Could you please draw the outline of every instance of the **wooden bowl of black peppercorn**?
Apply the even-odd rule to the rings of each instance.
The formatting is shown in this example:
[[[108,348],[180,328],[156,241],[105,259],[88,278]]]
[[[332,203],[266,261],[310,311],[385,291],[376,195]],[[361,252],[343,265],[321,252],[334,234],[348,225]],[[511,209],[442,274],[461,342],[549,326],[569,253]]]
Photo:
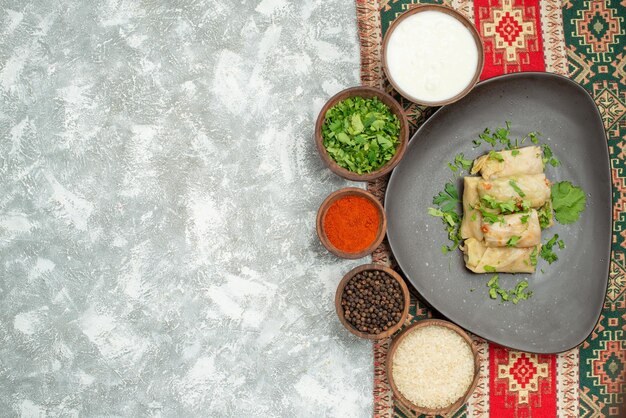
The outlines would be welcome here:
[[[356,267],[345,275],[338,286],[335,298],[335,307],[340,321],[350,332],[357,336],[368,339],[377,340],[389,337],[401,328],[408,316],[410,297],[408,289],[402,277],[392,269],[378,264],[367,264]]]

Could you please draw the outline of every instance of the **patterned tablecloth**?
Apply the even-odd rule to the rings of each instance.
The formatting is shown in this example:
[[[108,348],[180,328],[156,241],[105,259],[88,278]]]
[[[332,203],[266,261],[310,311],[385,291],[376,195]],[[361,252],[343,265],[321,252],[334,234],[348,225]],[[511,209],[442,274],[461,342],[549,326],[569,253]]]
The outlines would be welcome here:
[[[613,240],[608,290],[602,314],[594,331],[580,347],[558,355],[539,355],[511,350],[475,338],[481,359],[480,381],[477,388],[467,403],[449,416],[458,417],[567,417],[580,415],[585,417],[626,416],[626,409],[623,405],[626,386],[626,344],[624,334],[626,327],[626,187],[625,183],[626,130],[626,1],[612,0],[601,1],[517,0],[446,0],[419,2],[444,4],[459,10],[473,21],[481,34],[485,45],[485,65],[481,79],[507,73],[526,71],[546,71],[568,76],[586,88],[593,96],[602,116],[607,134],[613,182]],[[381,68],[381,40],[390,23],[418,0],[356,0],[362,60],[361,76],[363,84],[383,87],[401,100],[407,112],[413,132],[435,111],[402,100],[387,83]],[[390,340],[374,344],[375,380],[375,417],[414,416],[412,412],[394,400],[385,374],[384,363]],[[417,299],[412,300],[410,322],[434,315]],[[373,255],[375,262],[395,265],[385,241]],[[382,199],[387,181],[386,177],[367,186]]]

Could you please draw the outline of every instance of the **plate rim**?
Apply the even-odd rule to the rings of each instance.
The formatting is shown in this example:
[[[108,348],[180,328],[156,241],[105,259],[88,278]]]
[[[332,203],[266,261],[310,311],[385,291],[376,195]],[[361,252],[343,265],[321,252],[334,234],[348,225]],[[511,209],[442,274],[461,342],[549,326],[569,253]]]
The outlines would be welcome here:
[[[606,262],[603,267],[604,287],[602,302],[596,308],[596,318],[593,324],[583,338],[573,346],[557,351],[524,349],[488,339],[480,334],[459,324],[442,310],[434,305],[424,296],[419,291],[395,255],[394,245],[388,232],[387,237],[390,250],[399,267],[417,293],[417,297],[448,320],[465,330],[487,341],[509,349],[522,350],[530,353],[541,354],[559,354],[579,347],[593,332],[600,320],[608,289],[611,259],[613,230],[612,226],[614,222],[612,215],[613,201],[613,189],[610,158],[607,133],[601,114],[591,94],[582,86],[571,79],[559,74],[544,72],[521,72],[496,76],[479,82],[471,92],[466,95],[464,99],[470,97],[476,88],[514,78],[531,78],[536,77],[550,79],[556,79],[564,82],[580,92],[584,92],[583,96],[591,103],[594,110],[594,114],[602,129],[605,147],[600,147],[600,151],[606,160],[608,171],[608,204],[610,215],[610,231],[606,244]],[[446,108],[462,101],[460,101],[443,106],[436,110],[416,131],[411,137],[407,146],[407,154],[412,144],[420,141],[419,135],[436,115]],[[387,207],[390,186],[396,174],[397,169],[393,169],[385,190],[384,207]]]

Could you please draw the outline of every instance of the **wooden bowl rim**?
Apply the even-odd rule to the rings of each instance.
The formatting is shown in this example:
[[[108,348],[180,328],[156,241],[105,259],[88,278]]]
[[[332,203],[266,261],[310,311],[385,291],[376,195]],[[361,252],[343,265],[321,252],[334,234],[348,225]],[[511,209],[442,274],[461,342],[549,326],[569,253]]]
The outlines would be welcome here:
[[[358,259],[372,253],[380,244],[383,240],[385,236],[387,228],[387,220],[385,211],[381,203],[375,196],[363,189],[352,187],[347,187],[335,191],[326,197],[318,209],[316,223],[316,230],[319,240],[326,249],[333,254],[339,257],[347,259]],[[371,202],[377,209],[380,217],[379,228],[375,240],[368,247],[357,253],[352,253],[343,251],[335,247],[328,238],[324,230],[323,223],[324,218],[329,207],[337,200],[346,196],[359,196],[364,198]]]
[[[323,161],[332,172],[348,180],[366,182],[380,177],[388,173],[395,168],[405,154],[406,149],[409,139],[409,129],[408,120],[403,108],[392,96],[380,89],[367,86],[356,86],[342,90],[330,98],[322,108],[316,121],[314,137],[319,154]],[[350,97],[363,96],[372,97],[378,97],[398,118],[400,122],[399,142],[394,157],[379,169],[370,173],[360,174],[352,172],[338,165],[327,152],[323,144],[322,127],[325,121],[325,116],[328,110],[337,103]]]
[[[402,402],[407,407],[421,414],[434,415],[443,415],[458,409],[469,397],[473,392],[477,386],[480,370],[480,363],[478,355],[478,351],[474,342],[468,334],[461,328],[455,324],[445,320],[437,319],[424,319],[410,325],[394,338],[388,351],[386,361],[386,371],[389,383],[392,389],[394,396]],[[473,355],[474,361],[474,375],[471,383],[464,395],[447,407],[437,409],[422,407],[414,404],[405,397],[398,389],[393,378],[393,357],[400,342],[412,331],[418,328],[423,328],[429,326],[439,326],[453,330],[463,338],[469,345]]]
[[[402,327],[406,321],[408,317],[410,301],[410,294],[407,286],[402,277],[395,270],[383,265],[370,263],[358,266],[346,273],[338,285],[335,296],[335,308],[340,321],[349,332],[359,337],[371,340],[379,340],[387,338],[392,335]],[[399,321],[389,329],[378,334],[371,334],[362,332],[356,329],[346,320],[341,303],[341,298],[344,289],[349,280],[357,274],[369,270],[375,270],[382,271],[388,274],[399,283],[403,293],[404,305],[402,315]]]
[[[476,27],[469,19],[455,9],[443,5],[429,4],[420,4],[412,7],[398,16],[390,25],[384,37],[382,45],[382,54],[381,65],[390,83],[396,91],[409,100],[415,103],[426,106],[434,107],[441,106],[453,103],[461,99],[471,91],[479,81],[484,65],[484,44]],[[414,97],[407,93],[397,84],[388,70],[387,59],[387,46],[392,33],[401,22],[408,17],[420,12],[434,10],[450,15],[460,21],[463,25],[469,29],[476,43],[478,51],[478,61],[475,74],[468,86],[456,95],[451,98],[440,101],[425,101]]]

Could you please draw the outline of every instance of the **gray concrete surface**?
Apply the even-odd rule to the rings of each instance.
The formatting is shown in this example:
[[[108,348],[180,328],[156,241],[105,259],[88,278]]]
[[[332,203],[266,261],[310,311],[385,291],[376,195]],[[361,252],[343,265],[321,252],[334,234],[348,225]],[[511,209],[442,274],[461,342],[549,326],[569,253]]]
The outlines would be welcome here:
[[[0,416],[45,417],[146,416],[181,417],[204,416],[369,416],[372,410],[372,344],[350,336],[335,319],[332,298],[341,274],[365,260],[341,261],[322,250],[314,233],[315,210],[328,193],[346,184],[324,168],[311,140],[314,118],[328,96],[345,87],[358,84],[358,48],[353,0],[56,1],[0,1]]]

